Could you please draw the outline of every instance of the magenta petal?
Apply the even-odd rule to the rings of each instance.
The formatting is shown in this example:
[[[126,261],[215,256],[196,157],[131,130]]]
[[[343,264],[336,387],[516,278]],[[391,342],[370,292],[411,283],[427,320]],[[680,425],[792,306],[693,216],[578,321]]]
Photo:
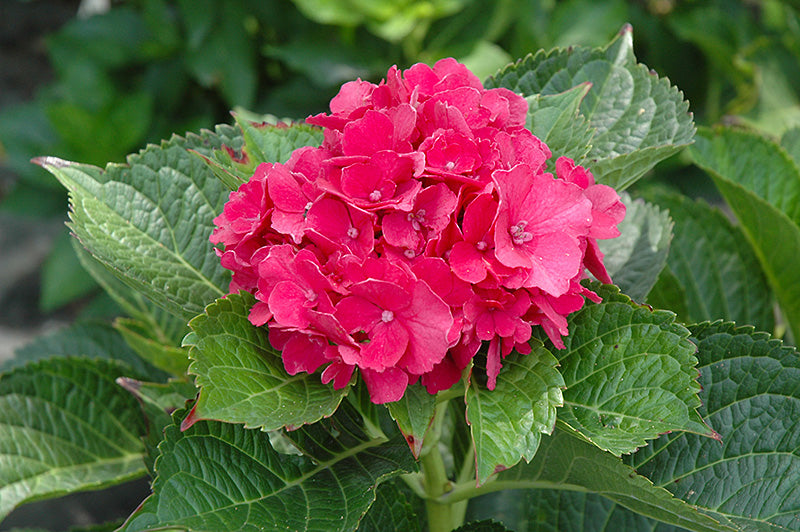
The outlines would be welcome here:
[[[428,287],[426,283],[420,281],[415,284],[410,306],[397,315],[409,332],[409,346],[406,354],[400,363],[411,373],[419,375],[429,371],[444,358],[449,347],[447,335],[453,323],[453,318],[448,305]]]
[[[495,326],[493,316],[494,313],[489,311],[487,309],[478,316],[474,324],[475,333],[478,339],[485,341],[493,339],[495,336]]]
[[[283,211],[294,212],[303,212],[305,207],[309,200],[304,194],[300,185],[297,180],[285,166],[281,164],[274,164],[268,176],[267,182],[269,195],[277,208]]]
[[[515,332],[518,320],[513,318],[505,311],[494,312],[494,329],[497,335],[504,337],[511,337]]]
[[[559,296],[569,291],[571,279],[578,274],[581,263],[581,250],[577,240],[563,233],[554,233],[537,237],[535,245],[531,247],[532,264],[529,276],[524,286],[538,288],[554,296]]]
[[[344,155],[369,155],[382,150],[392,150],[393,146],[394,127],[389,117],[379,111],[368,110],[362,118],[349,123],[344,127],[342,143],[342,151]]]
[[[272,228],[279,233],[291,236],[296,243],[300,243],[307,228],[307,223],[305,218],[302,213],[287,212],[275,210],[272,215],[271,222]]]
[[[369,343],[363,346],[359,368],[368,368],[380,371],[395,366],[405,352],[409,341],[409,333],[395,319],[388,323],[379,320],[369,334]]]
[[[587,239],[587,247],[584,260],[584,263],[587,269],[600,281],[607,284],[612,284],[612,281],[603,263],[603,254],[600,250],[595,239],[589,238],[591,239]]]
[[[593,219],[589,236],[593,238],[603,239],[614,238],[620,235],[617,225],[624,219],[626,211],[625,205],[621,202],[618,195],[614,189],[605,185],[594,185],[584,190],[584,195],[591,200],[593,206],[592,215]]]
[[[307,220],[310,227],[324,235],[339,235],[347,232],[350,226],[350,219],[346,203],[332,198],[324,198],[312,206],[307,213]]]
[[[382,372],[379,372],[367,369],[361,369],[361,375],[367,387],[371,399],[373,403],[380,404],[397,401],[401,399],[408,385],[408,375],[402,370],[395,368],[389,368]]]
[[[330,102],[330,109],[333,114],[347,116],[353,111],[369,104],[373,92],[377,86],[371,82],[362,81],[361,79],[344,83],[338,93]]]
[[[381,184],[383,173],[380,168],[369,162],[350,165],[342,169],[341,180],[341,184],[342,192],[350,197],[359,198],[369,198],[370,194],[377,190],[381,192],[381,196],[375,202],[384,197],[381,188]]]
[[[272,318],[272,314],[267,304],[259,301],[251,308],[248,319],[253,325],[258,326],[264,325],[266,323]]]
[[[328,360],[325,354],[327,348],[329,347],[326,340],[321,337],[312,337],[299,332],[293,334],[284,347],[281,353],[283,363],[286,370],[290,375],[295,375],[300,372],[312,373]]]
[[[453,273],[463,280],[472,283],[477,283],[486,278],[486,266],[484,262],[482,253],[476,249],[473,245],[464,241],[455,243],[451,251],[449,259]]]
[[[322,372],[321,381],[326,384],[332,381],[334,389],[338,390],[344,388],[349,382],[352,376],[354,370],[354,366],[346,364],[337,360],[332,363]]]
[[[462,374],[462,370],[458,368],[452,358],[448,356],[435,366],[432,370],[421,377],[421,382],[426,389],[430,394],[434,394],[440,391],[451,388],[454,384],[460,380]]]
[[[388,309],[395,313],[410,305],[410,293],[403,287],[399,285],[408,279],[392,279],[391,277],[395,272],[391,270],[387,272],[384,272],[382,277],[388,280],[378,279],[369,279],[355,284],[350,287],[353,295],[362,297],[374,303],[383,309]],[[380,319],[379,315],[376,319]]]
[[[416,250],[422,241],[422,237],[419,231],[414,229],[411,222],[408,218],[409,214],[402,212],[394,212],[383,217],[382,224],[383,236],[390,245],[402,248],[406,248]]]
[[[305,310],[309,302],[306,294],[298,284],[290,281],[283,281],[276,284],[269,296],[268,305],[273,314],[276,322],[280,325],[286,327],[296,327],[301,329],[305,328],[310,324],[305,314]]]
[[[491,194],[481,194],[466,206],[464,213],[464,217],[462,227],[465,240],[476,243],[482,239],[491,229],[494,222],[497,210],[497,203]]]
[[[487,365],[486,369],[487,375],[487,388],[490,390],[494,390],[496,386],[496,380],[502,366],[500,348],[501,347],[499,338],[495,338],[490,341],[487,353]]]
[[[366,330],[371,328],[372,324],[380,320],[383,310],[373,303],[363,298],[350,296],[342,299],[335,307],[334,315],[338,321],[349,334],[360,330]]]

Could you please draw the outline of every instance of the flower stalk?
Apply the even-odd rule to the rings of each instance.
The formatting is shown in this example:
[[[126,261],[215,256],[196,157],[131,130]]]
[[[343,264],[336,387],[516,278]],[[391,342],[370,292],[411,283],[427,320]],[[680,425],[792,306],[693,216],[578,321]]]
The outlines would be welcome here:
[[[463,523],[464,511],[449,503],[441,503],[438,499],[452,489],[453,482],[448,477],[439,443],[443,421],[447,413],[448,400],[437,404],[436,411],[429,435],[426,437],[420,457],[420,468],[422,475],[422,482],[426,497],[425,502],[429,528],[429,532],[449,532]]]

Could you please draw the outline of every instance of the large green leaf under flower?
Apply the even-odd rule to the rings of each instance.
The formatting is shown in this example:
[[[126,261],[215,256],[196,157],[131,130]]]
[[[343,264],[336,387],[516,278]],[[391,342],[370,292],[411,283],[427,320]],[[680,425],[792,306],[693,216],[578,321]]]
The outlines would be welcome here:
[[[557,418],[603,449],[618,455],[632,452],[663,433],[673,431],[688,431],[713,437],[714,432],[704,423],[697,411],[699,405],[695,347],[688,341],[689,331],[674,321],[675,314],[665,311],[654,311],[647,307],[635,304],[609,286],[594,285],[604,302],[598,304],[590,304],[569,317],[570,335],[564,339],[565,349],[556,351],[565,383],[564,404]]]
[[[561,532],[586,529],[582,519],[576,528],[569,528],[567,524],[549,520],[548,512],[538,511],[535,501],[542,489],[564,490],[579,493],[578,500],[587,492],[597,494],[637,513],[655,520],[698,532],[732,532],[732,529],[699,512],[692,506],[673,496],[666,490],[653,484],[617,458],[587,442],[569,429],[560,428],[560,423],[552,435],[543,437],[539,451],[531,462],[500,473],[497,480],[481,488],[456,489],[444,496],[444,501],[457,500],[468,494],[489,493],[471,502],[469,517],[482,518],[500,516],[506,525],[518,530],[529,530],[538,523],[545,526],[533,530],[553,530],[553,525]],[[622,528],[614,531],[634,532],[640,529]]]
[[[715,322],[691,326],[692,340],[698,347],[702,406],[700,410],[720,433],[722,443],[688,433],[665,435],[625,460],[639,472],[647,475],[656,483],[732,529],[742,531],[777,531],[796,530],[800,521],[800,498],[796,492],[800,481],[800,413],[800,353],[749,327],[736,327],[733,323]],[[636,513],[598,494],[553,490],[529,490],[516,497],[495,496],[493,510],[503,514],[508,525],[536,532],[586,530],[592,532],[642,531],[673,532],[683,531],[684,527],[670,526]]]
[[[330,418],[287,434],[303,455],[281,454],[272,448],[267,434],[259,430],[248,430],[239,425],[214,422],[199,422],[183,432],[179,431],[180,418],[167,428],[156,464],[157,476],[153,486],[154,492],[120,530],[127,532],[175,527],[190,530],[238,530],[244,532],[264,530],[298,530],[327,532],[355,530],[359,522],[374,500],[377,486],[383,481],[401,472],[410,472],[415,468],[413,459],[401,434],[389,439],[383,436],[370,436],[365,432],[360,417],[347,402]]]
[[[691,326],[692,339],[697,345],[700,362],[703,408],[709,422],[721,433],[722,443],[688,434],[665,435],[631,457],[630,462],[638,471],[683,499],[706,510],[712,516],[742,530],[796,530],[800,524],[800,364],[800,353],[763,333],[753,331],[751,327],[737,327],[731,323],[716,322]]]

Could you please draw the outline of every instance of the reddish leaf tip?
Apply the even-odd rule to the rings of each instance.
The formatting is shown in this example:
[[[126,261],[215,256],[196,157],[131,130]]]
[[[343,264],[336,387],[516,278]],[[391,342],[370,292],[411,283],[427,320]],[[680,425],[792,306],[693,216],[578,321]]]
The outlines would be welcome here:
[[[196,415],[196,409],[197,405],[196,403],[189,413],[184,419],[181,423],[180,428],[181,432],[185,431],[195,424],[202,419]]]
[[[415,438],[413,435],[409,434],[404,436],[415,459],[419,458],[421,451],[423,442],[423,438]]]
[[[243,149],[238,151],[226,145],[221,146],[227,153],[231,158],[233,162],[245,165],[249,163],[249,158],[247,152]]]

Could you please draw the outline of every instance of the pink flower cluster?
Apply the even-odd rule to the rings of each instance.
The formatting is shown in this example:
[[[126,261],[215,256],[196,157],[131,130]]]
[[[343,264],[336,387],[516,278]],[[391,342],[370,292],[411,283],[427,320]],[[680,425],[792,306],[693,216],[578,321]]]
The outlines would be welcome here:
[[[233,272],[230,291],[249,290],[258,299],[249,316],[252,324],[269,326],[271,344],[281,351],[287,373],[322,371],[321,379],[339,389],[348,384],[356,367],[376,404],[400,400],[407,386],[419,380],[431,394],[451,387],[486,341],[488,388],[494,389],[503,358],[513,350],[528,354],[532,327],[539,324],[556,346],[563,347],[562,336],[568,334],[566,316],[582,307],[585,296],[597,302],[598,296],[580,285],[587,269],[600,281],[610,282],[596,240],[616,237],[626,210],[613,188],[595,183],[591,173],[563,156],[555,164],[557,178],[544,170],[551,150],[525,127],[527,102],[509,89],[484,89],[478,78],[453,59],[443,59],[431,67],[420,63],[402,72],[393,66],[379,85],[359,80],[345,84],[330,105],[331,113],[309,117],[306,122],[325,128],[322,146],[297,149],[286,164],[260,164],[251,180],[230,195],[211,238],[224,266]]]

